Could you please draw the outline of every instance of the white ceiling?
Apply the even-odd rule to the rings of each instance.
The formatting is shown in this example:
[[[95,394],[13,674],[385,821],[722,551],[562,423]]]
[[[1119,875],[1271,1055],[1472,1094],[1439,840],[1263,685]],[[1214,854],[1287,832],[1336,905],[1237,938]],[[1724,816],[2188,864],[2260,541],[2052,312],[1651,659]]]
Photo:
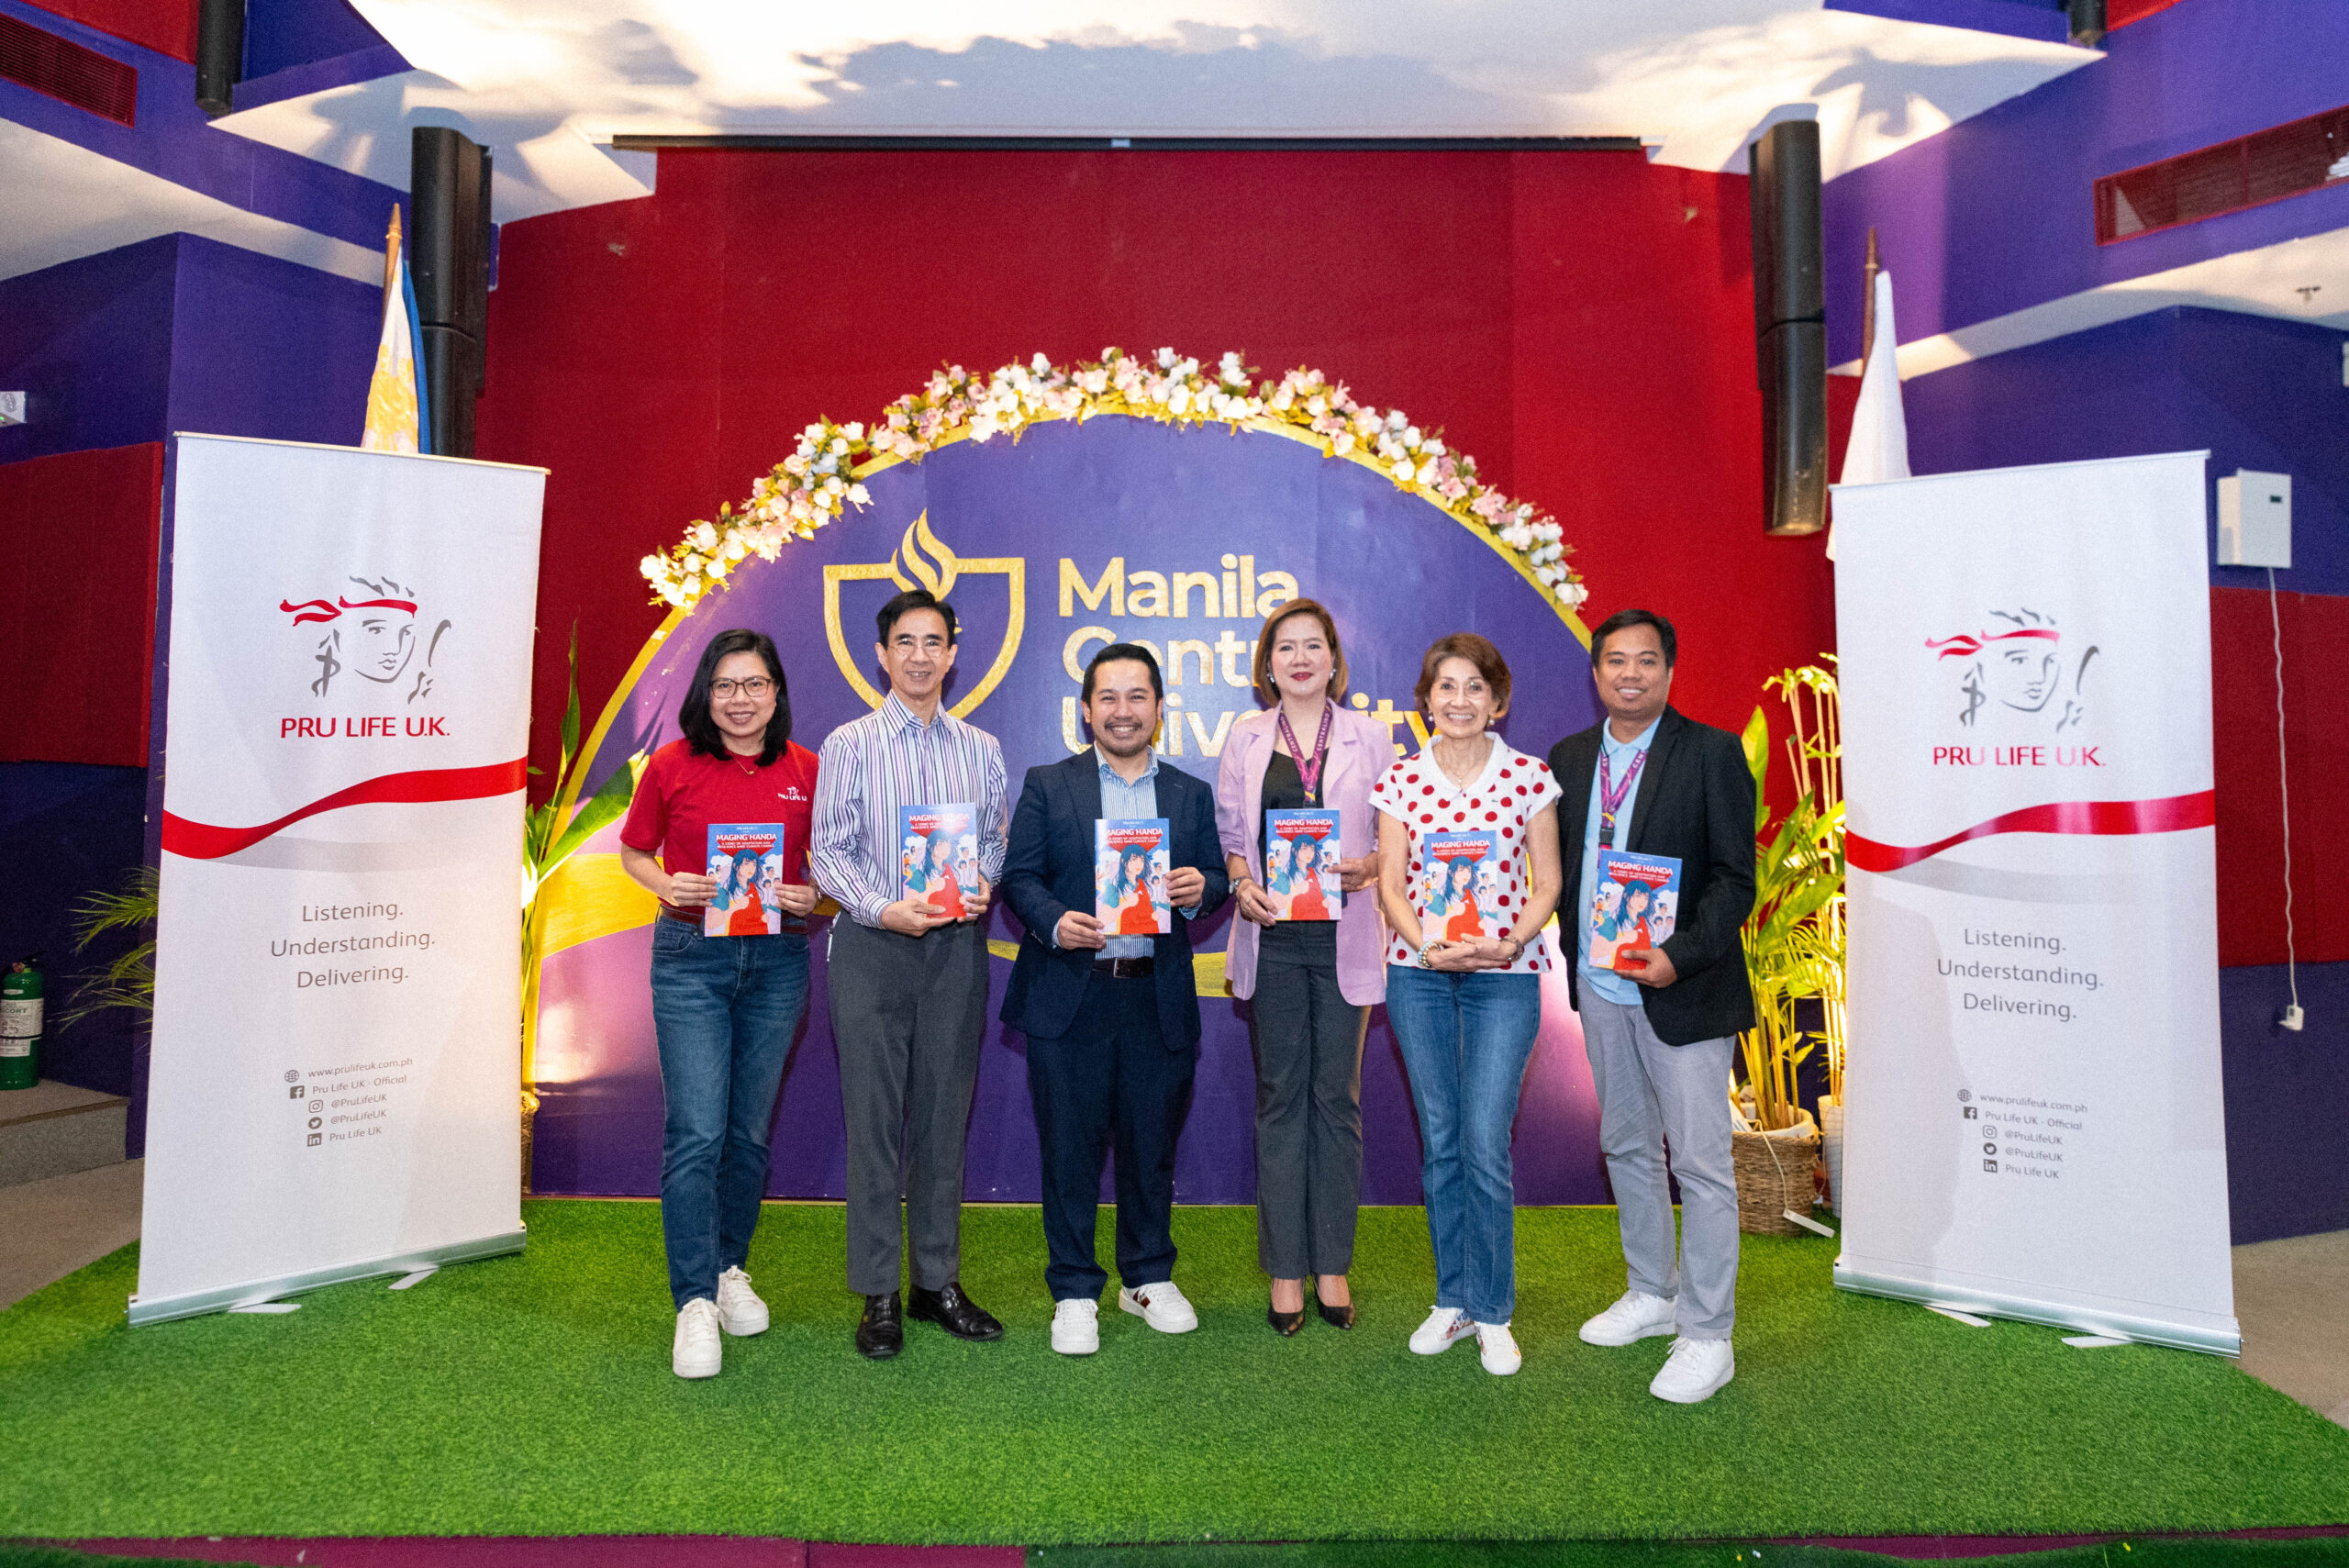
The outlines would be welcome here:
[[[1746,143],[1784,106],[1814,106],[1830,176],[1875,160],[2099,57],[2066,45],[1827,10],[1819,0],[867,0],[856,5],[789,0],[353,0],[367,20],[417,68],[410,73],[242,111],[217,125],[396,186],[406,185],[409,124],[451,124],[495,149],[498,220],[646,194],[651,161],[596,150],[618,134],[778,133],[1133,136],[1638,136],[1664,163],[1742,171]]]

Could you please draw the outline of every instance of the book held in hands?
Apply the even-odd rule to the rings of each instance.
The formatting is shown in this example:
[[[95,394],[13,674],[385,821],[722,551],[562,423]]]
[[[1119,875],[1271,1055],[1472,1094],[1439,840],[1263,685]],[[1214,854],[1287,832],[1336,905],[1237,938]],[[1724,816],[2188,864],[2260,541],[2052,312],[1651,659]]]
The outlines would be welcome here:
[[[1164,934],[1174,929],[1166,884],[1171,873],[1170,822],[1167,818],[1103,819],[1096,822],[1095,914],[1108,937]]]
[[[979,902],[981,893],[975,806],[968,802],[908,806],[898,812],[902,898],[923,901],[952,918],[964,918]]]
[[[1456,942],[1506,935],[1513,923],[1499,905],[1499,886],[1502,872],[1498,837],[1490,830],[1427,833],[1419,839],[1422,864],[1414,900],[1425,941]]]
[[[1341,857],[1340,815],[1336,810],[1295,809],[1266,811],[1264,833],[1264,885],[1278,921],[1333,921],[1340,917],[1344,899],[1338,862]]]
[[[1653,948],[1666,940],[1675,929],[1682,862],[1678,858],[1626,851],[1610,848],[1600,851],[1597,865],[1594,897],[1586,917],[1587,962],[1592,968],[1631,973],[1646,967],[1646,961],[1622,958],[1624,950]]]
[[[773,935],[781,932],[784,914],[779,899],[786,847],[785,825],[772,824],[711,824],[707,834],[707,873],[718,882],[718,892],[703,912],[703,933],[711,937]]]

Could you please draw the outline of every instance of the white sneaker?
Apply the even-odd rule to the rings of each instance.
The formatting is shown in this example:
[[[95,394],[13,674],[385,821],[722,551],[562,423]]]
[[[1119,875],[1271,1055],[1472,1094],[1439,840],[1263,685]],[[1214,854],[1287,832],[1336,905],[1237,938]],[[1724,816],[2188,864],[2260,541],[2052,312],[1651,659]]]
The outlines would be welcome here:
[[[1676,1299],[1628,1290],[1619,1300],[1581,1325],[1578,1337],[1586,1343],[1606,1347],[1628,1346],[1643,1338],[1671,1335],[1675,1331]]]
[[[1419,1329],[1411,1335],[1408,1344],[1412,1353],[1422,1355],[1441,1354],[1453,1344],[1475,1333],[1475,1326],[1464,1309],[1437,1307]]]
[[[1487,1373],[1497,1376],[1508,1376],[1518,1372],[1522,1364],[1522,1356],[1508,1325],[1475,1323],[1474,1327],[1479,1348],[1481,1363]]]
[[[1149,1326],[1163,1333],[1186,1333],[1198,1327],[1196,1310],[1172,1281],[1151,1284],[1136,1289],[1120,1288],[1119,1304],[1123,1310],[1142,1318]]]
[[[1057,1353],[1074,1356],[1095,1354],[1099,1346],[1098,1301],[1092,1298],[1065,1298],[1057,1301],[1051,1328],[1051,1347]]]
[[[748,1274],[738,1266],[724,1271],[718,1280],[716,1303],[725,1332],[740,1337],[755,1335],[765,1331],[771,1324],[767,1305],[752,1291]]]
[[[673,1347],[673,1373],[682,1379],[699,1379],[716,1376],[720,1370],[722,1355],[721,1316],[718,1306],[707,1297],[697,1297],[686,1303],[678,1315]]]
[[[1702,1402],[1732,1379],[1734,1365],[1731,1344],[1727,1340],[1698,1340],[1683,1337],[1675,1339],[1664,1365],[1651,1383],[1650,1393],[1662,1399],[1683,1405]]]

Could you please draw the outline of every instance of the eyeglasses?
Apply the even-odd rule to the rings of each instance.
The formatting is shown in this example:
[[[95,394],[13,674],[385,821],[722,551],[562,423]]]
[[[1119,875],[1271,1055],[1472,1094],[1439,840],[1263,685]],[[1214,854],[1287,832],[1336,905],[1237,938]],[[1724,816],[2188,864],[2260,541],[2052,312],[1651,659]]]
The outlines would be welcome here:
[[[713,698],[726,698],[737,693],[754,699],[765,695],[774,689],[775,683],[767,677],[752,677],[742,679],[718,678],[712,681],[710,689]]]

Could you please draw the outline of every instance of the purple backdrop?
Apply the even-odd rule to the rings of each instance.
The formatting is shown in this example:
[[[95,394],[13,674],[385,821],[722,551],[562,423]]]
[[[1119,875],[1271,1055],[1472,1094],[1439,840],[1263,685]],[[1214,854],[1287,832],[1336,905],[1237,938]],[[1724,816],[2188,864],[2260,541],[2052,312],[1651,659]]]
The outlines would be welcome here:
[[[588,766],[590,787],[636,750],[674,740],[680,693],[708,638],[734,625],[766,629],[784,650],[798,739],[809,745],[867,709],[833,655],[826,632],[826,566],[887,565],[919,513],[963,569],[952,596],[965,627],[951,701],[976,691],[1015,622],[1006,561],[1025,570],[1017,651],[1001,683],[967,717],[1001,739],[1015,793],[1027,768],[1069,755],[1063,730],[1079,685],[1068,669],[1107,637],[1068,648],[1083,627],[1152,641],[1168,662],[1170,721],[1183,719],[1181,744],[1165,761],[1212,781],[1216,762],[1204,752],[1229,717],[1253,709],[1246,654],[1261,618],[1219,613],[1225,556],[1252,556],[1255,577],[1285,571],[1339,616],[1356,693],[1393,712],[1397,740],[1415,745],[1406,714],[1422,651],[1438,635],[1471,628],[1492,638],[1510,659],[1518,692],[1504,733],[1536,754],[1598,717],[1583,646],[1544,597],[1472,531],[1367,470],[1275,434],[1174,429],[1127,417],[1034,428],[1019,442],[963,443],[870,480],[874,506],[736,573],[731,589],[707,598],[646,663]],[[650,933],[641,928],[570,948],[544,967],[534,1184],[543,1192],[652,1195],[658,1187],[662,1108],[647,986]],[[1518,1197],[1527,1203],[1608,1202],[1596,1140],[1596,1104],[1561,974],[1553,984],[1516,1129]],[[1243,1004],[1205,996],[1201,1068],[1177,1162],[1177,1196],[1185,1202],[1252,1203],[1253,1072]],[[810,1008],[782,1092],[769,1192],[776,1196],[838,1197],[843,1191],[842,1127],[820,961]],[[973,1117],[964,1192],[973,1200],[1034,1201],[1039,1157],[1019,1035],[993,1023],[993,1004]],[[1375,1014],[1364,1066],[1367,1203],[1418,1203],[1419,1149],[1398,1055],[1382,1009]],[[1118,615],[1062,586],[1064,559],[1094,593],[1113,560],[1122,560],[1130,613],[1137,572],[1214,573],[1218,593],[1190,587],[1182,616]],[[876,689],[872,615],[896,586],[882,575],[836,584],[842,640]],[[1198,951],[1222,951],[1229,910],[1195,930]],[[998,908],[990,935],[1016,941],[1018,924]],[[996,1003],[1011,965],[995,961]],[[610,831],[591,850],[617,851]]]

